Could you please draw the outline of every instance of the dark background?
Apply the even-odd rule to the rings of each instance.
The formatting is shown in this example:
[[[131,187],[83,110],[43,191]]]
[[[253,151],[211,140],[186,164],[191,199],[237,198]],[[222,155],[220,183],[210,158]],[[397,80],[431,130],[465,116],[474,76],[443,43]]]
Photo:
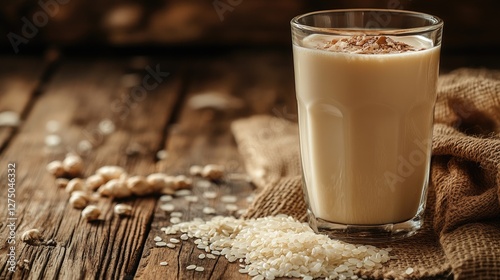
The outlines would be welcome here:
[[[394,8],[426,12],[440,17],[445,21],[442,58],[442,65],[448,69],[462,66],[500,68],[500,2],[496,0],[473,1],[469,0],[442,1],[404,0],[387,0],[383,1],[355,0],[327,1],[307,0],[175,0],[127,1],[43,0],[2,0],[0,11],[0,52],[6,54],[16,54],[11,42],[15,36],[21,36],[24,41],[18,44],[18,54],[30,54],[42,52],[49,48],[57,48],[68,54],[166,54],[170,52],[206,52],[230,48],[283,48],[284,52],[290,50],[290,34],[289,21],[293,16],[311,11],[325,9],[374,7],[381,8]],[[31,34],[23,33],[23,25],[24,29],[29,21],[37,29]]]

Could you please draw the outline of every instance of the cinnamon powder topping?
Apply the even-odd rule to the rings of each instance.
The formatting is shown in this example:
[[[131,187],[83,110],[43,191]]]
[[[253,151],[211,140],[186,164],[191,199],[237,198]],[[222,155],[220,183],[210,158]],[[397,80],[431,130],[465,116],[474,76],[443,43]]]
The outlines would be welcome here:
[[[336,52],[363,54],[392,54],[416,51],[422,50],[424,48],[418,49],[408,44],[398,41],[397,41],[385,36],[375,36],[359,35],[350,37],[337,39],[337,38],[328,41],[322,46],[318,46],[319,49]]]

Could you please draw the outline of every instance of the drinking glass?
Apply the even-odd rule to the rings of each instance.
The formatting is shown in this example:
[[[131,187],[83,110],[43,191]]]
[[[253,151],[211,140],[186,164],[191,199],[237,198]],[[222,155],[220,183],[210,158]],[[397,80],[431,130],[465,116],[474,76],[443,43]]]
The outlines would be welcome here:
[[[352,241],[385,241],[414,235],[422,225],[429,179],[433,117],[436,95],[443,21],[437,17],[428,14],[399,10],[371,9],[350,9],[313,12],[295,17],[291,22],[296,95],[298,107],[303,188],[308,209],[309,223],[313,229],[336,238]]]

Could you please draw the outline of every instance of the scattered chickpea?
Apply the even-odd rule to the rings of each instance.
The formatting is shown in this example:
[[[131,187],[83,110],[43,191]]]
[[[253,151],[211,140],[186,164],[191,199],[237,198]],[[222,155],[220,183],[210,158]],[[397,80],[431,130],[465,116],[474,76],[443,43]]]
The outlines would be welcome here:
[[[93,205],[89,205],[83,209],[81,213],[82,217],[88,221],[89,222],[97,220],[101,214],[101,211],[97,206]]]
[[[192,180],[184,175],[177,175],[173,180],[174,189],[176,190],[181,189],[185,189],[191,187],[192,183]]]
[[[175,191],[173,187],[174,186],[170,186],[166,187],[160,190],[159,193],[163,195],[171,195],[175,193]]]
[[[71,193],[75,191],[79,191],[84,189],[84,180],[80,178],[74,178],[70,180],[69,181],[65,188],[66,192]]]
[[[154,173],[149,175],[146,179],[148,183],[152,188],[154,193],[168,194],[172,194],[175,192],[175,188],[174,181],[175,177],[167,175],[163,173]]]
[[[224,175],[224,167],[220,165],[213,164],[209,164],[209,165],[204,166],[201,175],[205,178],[206,178],[210,180],[221,180]]]
[[[173,182],[167,180],[167,175],[163,173],[152,173],[146,177],[146,181],[155,192],[161,191],[161,190],[166,187],[170,185],[168,184]]]
[[[100,174],[103,178],[105,182],[106,182],[112,179],[119,179],[122,175],[126,173],[124,169],[122,167],[116,166],[103,166],[96,171],[96,174]]]
[[[47,164],[46,169],[47,171],[55,177],[57,178],[61,177],[65,175],[64,167],[62,162],[58,160],[56,160]]]
[[[167,175],[165,179],[167,186],[162,189],[161,192],[163,194],[171,194],[175,193],[176,189],[175,182],[176,178],[175,176],[171,176]]]
[[[96,190],[105,183],[105,181],[102,175],[98,174],[95,174],[88,177],[85,182],[87,184],[85,184],[87,189],[94,191]]]
[[[69,175],[73,177],[80,175],[83,169],[83,161],[80,156],[70,153],[69,155],[68,153],[62,163],[65,172]]]
[[[130,205],[124,204],[116,204],[114,208],[114,213],[121,216],[130,216],[132,211],[132,207]]]
[[[119,198],[124,198],[129,197],[132,195],[132,191],[128,188],[125,182],[125,181],[118,179],[112,179],[98,189],[99,194],[102,196],[112,197]]]
[[[69,201],[72,206],[76,209],[81,209],[85,208],[88,204],[90,200],[90,197],[85,192],[81,191],[74,191],[71,195]]]
[[[147,195],[153,193],[154,189],[149,185],[145,177],[143,176],[134,176],[127,179],[127,186],[130,191],[134,194],[140,196]]]
[[[203,167],[198,165],[192,165],[189,170],[189,174],[193,176],[201,176],[203,171]]]
[[[55,181],[55,185],[59,188],[65,188],[67,185],[69,181],[68,179],[64,178],[57,178]]]
[[[32,229],[25,231],[21,236],[21,240],[26,243],[32,245],[40,245],[41,241],[43,241],[43,238],[39,230],[37,229]]]

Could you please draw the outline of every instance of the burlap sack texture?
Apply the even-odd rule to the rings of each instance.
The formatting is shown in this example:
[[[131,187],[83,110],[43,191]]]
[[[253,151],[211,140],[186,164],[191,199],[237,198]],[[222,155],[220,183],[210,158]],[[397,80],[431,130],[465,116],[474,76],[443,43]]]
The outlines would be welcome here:
[[[382,270],[361,272],[375,279],[391,278],[418,279],[500,279],[500,71],[460,69],[440,77],[438,87],[438,98],[436,103],[431,178],[423,229],[414,236],[407,239],[377,246],[391,248],[398,259],[390,261]],[[232,130],[248,171],[258,189],[259,193],[246,214],[247,218],[274,215],[280,213],[291,215],[302,221],[306,221],[306,207],[303,197],[300,175],[298,129],[295,123],[269,116],[255,116],[233,122]],[[405,270],[410,267],[415,271],[410,275],[406,275]]]

